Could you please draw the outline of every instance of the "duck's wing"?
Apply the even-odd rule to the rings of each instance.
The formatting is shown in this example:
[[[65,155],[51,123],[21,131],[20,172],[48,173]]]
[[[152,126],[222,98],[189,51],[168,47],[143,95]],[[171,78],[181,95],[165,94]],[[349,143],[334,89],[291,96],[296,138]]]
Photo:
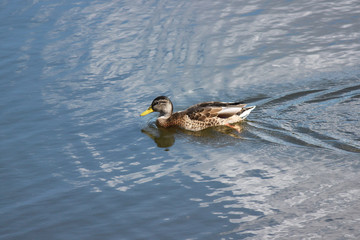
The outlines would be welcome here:
[[[224,119],[225,118],[229,118],[235,115],[239,115],[245,111],[246,110],[245,105],[246,104],[236,103],[213,102],[206,102],[198,104],[197,104],[191,107],[184,111],[184,112],[191,120],[205,121],[209,119],[220,118]]]
[[[194,105],[188,108],[188,110],[193,108],[210,107],[243,107],[247,105],[240,102],[218,102],[212,101],[210,102],[205,102]]]

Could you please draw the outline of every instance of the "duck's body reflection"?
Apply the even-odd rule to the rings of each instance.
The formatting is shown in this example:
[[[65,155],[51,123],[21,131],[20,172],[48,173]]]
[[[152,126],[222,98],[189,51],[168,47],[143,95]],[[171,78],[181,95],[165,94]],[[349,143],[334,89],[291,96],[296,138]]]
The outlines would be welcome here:
[[[229,136],[233,138],[241,139],[240,133],[242,132],[246,123],[239,123],[235,124],[232,128],[225,126],[221,126],[213,127],[200,131],[194,132],[175,127],[167,128],[159,127],[152,123],[140,131],[145,134],[153,140],[159,148],[170,148],[175,142],[176,137],[180,137],[187,136],[191,137],[191,141],[193,141],[204,144],[217,145],[223,145],[225,138]]]

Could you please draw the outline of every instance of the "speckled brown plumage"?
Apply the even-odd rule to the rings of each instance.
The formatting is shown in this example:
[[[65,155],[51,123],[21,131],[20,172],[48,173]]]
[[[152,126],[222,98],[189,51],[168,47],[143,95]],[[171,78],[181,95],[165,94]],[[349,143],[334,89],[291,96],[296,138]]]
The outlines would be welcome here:
[[[226,125],[244,120],[255,107],[245,107],[245,104],[238,103],[208,102],[200,103],[190,107],[183,111],[173,113],[173,106],[169,98],[161,96],[154,99],[150,107],[140,115],[143,116],[154,111],[161,113],[156,122],[158,126],[165,127],[170,127],[177,126],[187,130],[196,131],[202,130],[209,127],[222,125]]]

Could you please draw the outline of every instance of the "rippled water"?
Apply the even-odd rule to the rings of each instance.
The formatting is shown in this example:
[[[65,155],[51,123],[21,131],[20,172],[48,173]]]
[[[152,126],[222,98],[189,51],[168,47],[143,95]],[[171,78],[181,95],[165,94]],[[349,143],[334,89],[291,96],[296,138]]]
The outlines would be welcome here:
[[[360,5],[355,0],[332,2],[316,0],[304,2],[292,1],[67,1],[55,2],[29,1],[4,1],[0,3],[0,138],[0,177],[2,181],[0,203],[0,239],[359,239],[360,203],[360,122]],[[168,95],[178,111],[201,101],[241,101],[257,106],[245,122],[238,124],[240,132],[224,127],[213,128],[194,133],[176,129],[158,129],[154,124],[155,114],[140,118],[139,114],[159,95]]]

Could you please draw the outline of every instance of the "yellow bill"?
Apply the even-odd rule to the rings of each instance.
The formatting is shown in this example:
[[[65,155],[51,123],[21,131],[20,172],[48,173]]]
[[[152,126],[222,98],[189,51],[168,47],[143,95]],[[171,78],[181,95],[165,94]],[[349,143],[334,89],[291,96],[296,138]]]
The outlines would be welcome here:
[[[153,112],[154,111],[151,106],[147,109],[147,110],[140,114],[142,115],[139,116],[144,116],[148,114]]]

